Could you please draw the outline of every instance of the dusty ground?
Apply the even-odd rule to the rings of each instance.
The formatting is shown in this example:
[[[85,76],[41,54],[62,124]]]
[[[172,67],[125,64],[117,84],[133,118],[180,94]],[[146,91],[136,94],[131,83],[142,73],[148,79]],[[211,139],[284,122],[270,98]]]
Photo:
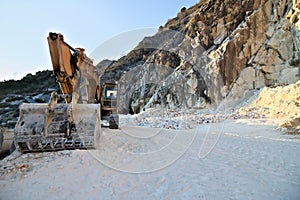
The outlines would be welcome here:
[[[97,150],[81,150],[27,154],[23,155],[16,152],[0,161],[0,199],[134,199],[300,199],[300,161],[299,157],[300,147],[300,137],[296,123],[289,127],[283,123],[292,124],[299,118],[300,92],[300,82],[285,87],[267,88],[244,97],[240,102],[224,102],[217,113],[210,110],[199,110],[195,109],[187,110],[180,109],[176,110],[150,109],[138,115],[120,115],[120,130],[102,129],[100,145]],[[238,104],[244,106],[236,112],[231,112],[231,107]],[[291,129],[293,134],[287,134]]]
[[[300,140],[298,136],[282,134],[274,125],[273,121],[255,119],[257,120],[230,120],[222,123],[201,125],[196,129],[182,131],[136,127],[124,127],[120,130],[104,130],[99,151],[95,150],[91,151],[83,150],[41,153],[20,155],[14,154],[1,161],[0,199],[139,199],[300,199],[300,161],[298,157],[300,150]]]

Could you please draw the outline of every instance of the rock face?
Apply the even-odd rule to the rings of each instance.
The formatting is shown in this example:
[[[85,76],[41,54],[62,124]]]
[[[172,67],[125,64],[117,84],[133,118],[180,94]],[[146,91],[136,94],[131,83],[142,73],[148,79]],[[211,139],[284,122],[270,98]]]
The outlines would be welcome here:
[[[101,81],[118,81],[120,89],[119,110],[124,113],[137,113],[144,109],[158,104],[164,107],[204,107],[209,104],[218,104],[225,96],[235,99],[242,97],[245,91],[269,86],[290,84],[300,79],[300,26],[299,13],[300,3],[296,0],[243,0],[239,1],[233,0],[201,0],[198,4],[188,9],[183,8],[176,17],[168,21],[165,25],[160,27],[157,33],[151,37],[144,38],[134,50],[117,61],[110,64],[106,69]]]

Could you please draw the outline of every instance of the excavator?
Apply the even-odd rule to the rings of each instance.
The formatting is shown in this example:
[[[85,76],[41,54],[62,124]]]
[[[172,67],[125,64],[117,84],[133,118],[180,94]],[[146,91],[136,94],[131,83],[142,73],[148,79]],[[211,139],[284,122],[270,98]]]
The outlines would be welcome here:
[[[117,100],[117,84],[113,82],[109,83],[99,83],[101,74],[98,73],[97,67],[93,65],[93,61],[87,57],[83,48],[74,48],[65,42],[62,34],[50,32],[47,38],[50,52],[53,69],[53,73],[56,78],[60,88],[61,94],[53,92],[48,103],[24,103],[20,105],[20,114],[14,132],[14,144],[20,152],[29,152],[52,151],[71,149],[94,149],[99,145],[101,128],[106,126],[112,129],[118,129]]]

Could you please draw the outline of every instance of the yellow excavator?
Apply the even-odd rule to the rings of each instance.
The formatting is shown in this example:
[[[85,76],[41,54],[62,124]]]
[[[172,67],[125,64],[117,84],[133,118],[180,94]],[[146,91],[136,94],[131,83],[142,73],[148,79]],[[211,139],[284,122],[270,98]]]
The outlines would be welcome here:
[[[62,34],[49,32],[48,41],[53,68],[53,72],[60,87],[61,94],[53,92],[48,103],[41,104],[39,103],[23,103],[20,107],[20,115],[14,131],[14,143],[17,149],[22,152],[48,151],[52,151],[68,149],[86,149],[97,148],[100,137],[100,131],[102,126],[107,126],[113,129],[118,129],[117,100],[117,83],[99,83],[100,75],[97,69],[93,64],[92,60],[87,57],[83,48],[74,48],[65,42]]]

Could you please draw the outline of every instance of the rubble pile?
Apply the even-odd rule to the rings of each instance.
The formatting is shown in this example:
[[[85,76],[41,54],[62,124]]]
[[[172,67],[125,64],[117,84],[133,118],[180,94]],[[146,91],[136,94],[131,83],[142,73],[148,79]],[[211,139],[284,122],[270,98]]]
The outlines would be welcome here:
[[[237,111],[238,114],[246,116],[254,116],[257,118],[266,118],[281,119],[281,124],[280,122],[279,127],[286,128],[286,133],[300,133],[300,80],[296,83],[285,86],[279,86],[274,88],[266,87],[261,91],[257,99],[248,106],[241,108]]]
[[[46,152],[35,154],[32,153],[28,154],[21,154],[20,152],[16,151],[14,152],[9,156],[1,160],[0,167],[0,180],[9,179],[20,179],[27,176],[28,172],[35,170],[37,170],[42,167],[47,166],[48,163],[53,161],[57,159],[59,157],[71,157],[72,151],[66,150],[65,151],[51,152]]]
[[[240,107],[241,102],[238,102],[227,100],[228,108],[225,106],[217,112],[217,108],[193,109],[181,108],[174,109],[170,109],[158,107],[154,108],[150,108],[138,114],[130,115],[121,115],[120,120],[120,126],[126,125],[143,126],[157,128],[173,129],[177,130],[184,129],[193,129],[197,127],[197,125],[221,122],[230,119],[278,119],[278,126],[283,129],[285,133],[299,134],[300,128],[300,80],[296,83],[285,86],[269,87],[265,87],[259,91],[253,92],[251,97],[246,97],[253,102],[244,103],[243,107]],[[235,106],[229,103],[236,102]]]
[[[140,113],[133,115],[120,115],[120,125],[123,126],[129,125],[136,126],[142,126],[156,128],[173,129],[177,130],[188,129],[192,129],[196,128],[200,124],[208,124],[212,123],[221,122],[228,118],[234,118],[234,115],[231,114],[229,115],[225,113],[216,113],[212,110],[206,109],[177,109],[155,108],[150,108]]]

